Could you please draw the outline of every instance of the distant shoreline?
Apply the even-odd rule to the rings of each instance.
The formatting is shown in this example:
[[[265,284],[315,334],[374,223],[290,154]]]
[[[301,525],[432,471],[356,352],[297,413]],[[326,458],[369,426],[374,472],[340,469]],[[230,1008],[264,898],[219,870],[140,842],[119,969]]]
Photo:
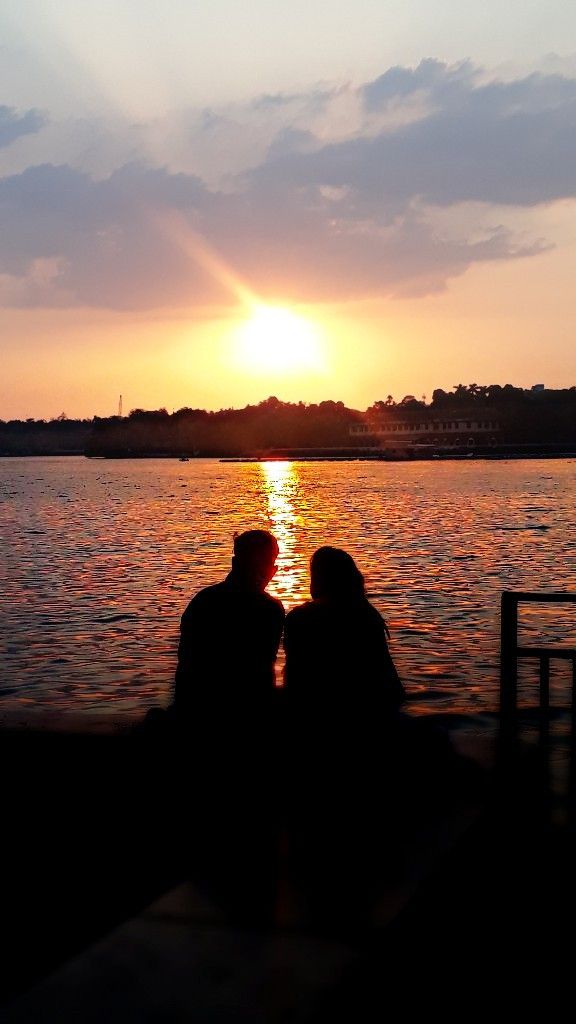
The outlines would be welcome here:
[[[546,459],[551,460],[576,458],[576,451],[565,453],[544,453],[534,454],[518,453],[496,454],[473,454],[469,456],[455,455],[434,455],[396,456],[392,455],[372,456],[363,455],[357,456],[279,456],[247,457],[223,457],[218,460],[223,463],[285,462],[415,462],[419,461],[434,462],[454,461],[463,462],[492,461],[521,460],[539,460]]]
[[[489,448],[419,451],[359,450],[355,452],[348,449],[290,449],[239,455],[225,455],[221,453],[212,453],[150,452],[115,451],[89,454],[83,451],[0,452],[0,459],[71,457],[112,461],[158,459],[187,462],[216,459],[223,463],[284,462],[290,461],[307,462],[402,462],[425,461],[429,462],[458,461],[470,462],[477,461],[559,459],[576,458],[576,447],[571,446],[517,445],[500,445]]]

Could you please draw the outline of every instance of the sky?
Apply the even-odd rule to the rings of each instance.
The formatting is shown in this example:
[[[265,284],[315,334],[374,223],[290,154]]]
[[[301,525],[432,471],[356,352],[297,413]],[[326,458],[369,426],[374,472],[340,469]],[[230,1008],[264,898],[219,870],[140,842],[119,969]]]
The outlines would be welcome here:
[[[472,382],[565,387],[576,385],[576,306],[572,298],[576,269],[576,48],[576,6],[559,0],[354,0],[162,0],[0,0],[0,418],[110,415],[122,408],[236,407],[274,395],[286,401],[334,399],[359,409],[387,396],[431,396],[434,388]]]

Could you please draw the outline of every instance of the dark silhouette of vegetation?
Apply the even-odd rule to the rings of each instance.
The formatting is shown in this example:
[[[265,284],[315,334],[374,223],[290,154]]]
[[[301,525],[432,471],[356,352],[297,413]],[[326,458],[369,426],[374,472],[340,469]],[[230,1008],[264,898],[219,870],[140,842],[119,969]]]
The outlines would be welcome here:
[[[467,386],[461,384],[455,385],[452,393],[438,389],[433,392],[432,408],[448,412],[467,408],[477,416],[484,409],[490,408],[497,412],[502,435],[510,443],[543,442],[561,441],[568,443],[576,440],[576,387],[555,390],[543,388],[526,390],[509,384],[484,386],[474,383]]]
[[[362,420],[362,413],[346,408],[342,402],[325,401],[318,404],[284,403],[275,397],[271,397],[255,406],[211,412],[200,409],[183,408],[170,415],[163,409],[149,412],[134,409],[126,419],[95,419],[88,449],[88,455],[113,452],[137,454],[196,454],[206,456],[240,456],[246,453],[258,453],[277,448],[321,447],[350,445],[350,427]]]
[[[64,412],[52,420],[35,420],[31,418],[23,420],[0,421],[0,455],[55,455],[84,454],[93,426],[93,419],[68,419]]]
[[[350,436],[350,428],[366,419],[403,420],[412,417],[421,418],[422,412],[476,418],[485,410],[496,414],[500,427],[500,439],[508,443],[576,443],[576,387],[561,389],[524,389],[508,384],[472,385],[456,384],[451,391],[435,389],[430,404],[409,394],[397,402],[392,395],[376,401],[364,412],[348,408],[340,401],[325,401],[315,404],[283,402],[273,396],[255,405],[211,411],[185,407],[170,414],[165,408],[155,410],[133,409],[128,416],[86,419],[68,419],[64,413],[50,421],[29,419],[0,422],[0,455],[88,454],[93,455],[173,456],[177,455],[226,456],[259,455],[277,449],[348,447],[365,444],[364,439]]]

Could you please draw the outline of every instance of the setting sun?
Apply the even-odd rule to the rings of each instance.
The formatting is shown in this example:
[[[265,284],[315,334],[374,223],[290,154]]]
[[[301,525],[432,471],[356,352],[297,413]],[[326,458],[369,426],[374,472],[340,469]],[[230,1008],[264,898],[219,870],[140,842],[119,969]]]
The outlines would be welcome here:
[[[235,333],[237,345],[237,357],[241,364],[252,371],[296,373],[308,370],[318,370],[322,368],[322,355],[318,328],[309,320],[284,308],[279,307],[257,306],[251,317],[240,325]]]

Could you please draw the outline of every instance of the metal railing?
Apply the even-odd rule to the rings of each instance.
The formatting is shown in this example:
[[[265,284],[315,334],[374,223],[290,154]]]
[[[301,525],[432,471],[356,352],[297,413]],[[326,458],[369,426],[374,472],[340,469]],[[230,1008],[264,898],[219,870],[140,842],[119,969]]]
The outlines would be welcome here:
[[[538,816],[541,823],[561,823],[573,830],[576,826],[576,648],[542,645],[528,646],[518,644],[518,609],[520,604],[576,604],[576,593],[503,592],[501,598],[501,646],[499,764],[505,778],[516,758],[521,727],[519,712],[527,710],[523,704],[519,709],[518,665],[520,658],[539,662],[539,696],[537,708],[538,722],[538,757],[536,763],[537,773],[531,776],[530,803],[531,813]],[[551,662],[557,659],[568,660],[572,665],[572,676],[569,700],[553,710],[569,711],[568,733],[564,741],[565,781],[558,785],[558,759],[556,755],[555,783],[552,779],[552,755],[550,671]],[[553,732],[558,743],[559,734],[556,722]]]
[[[501,715],[504,720],[515,717],[518,707],[518,659],[536,659],[540,663],[539,686],[539,708],[543,713],[550,710],[550,664],[552,659],[564,659],[572,662],[572,674],[571,705],[574,710],[576,703],[576,648],[544,646],[524,646],[518,644],[518,607],[520,603],[576,603],[576,593],[541,593],[504,591],[501,597],[501,660],[500,683],[500,707]]]

